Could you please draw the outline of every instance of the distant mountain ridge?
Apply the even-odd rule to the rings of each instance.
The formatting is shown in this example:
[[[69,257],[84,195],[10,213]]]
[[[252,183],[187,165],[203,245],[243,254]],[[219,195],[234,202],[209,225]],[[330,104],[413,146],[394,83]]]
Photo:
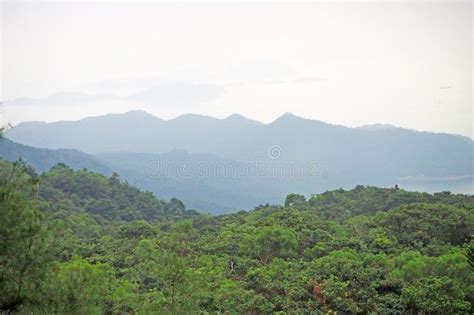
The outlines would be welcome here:
[[[35,142],[35,147],[40,147],[39,144],[43,143],[45,148],[49,148],[62,139],[59,135],[49,140],[38,137],[32,137],[28,132],[35,131],[39,131],[44,134],[55,129],[71,132],[78,127],[86,127],[93,128],[100,124],[106,127],[127,127],[132,126],[139,129],[132,132],[136,135],[144,129],[149,129],[146,131],[159,131],[160,127],[172,128],[183,127],[188,124],[196,124],[207,129],[217,128],[221,128],[227,125],[237,125],[240,127],[256,127],[262,129],[270,129],[276,126],[284,126],[290,124],[290,122],[303,124],[322,125],[356,132],[397,130],[398,131],[408,131],[423,134],[452,136],[459,137],[472,141],[470,138],[455,134],[438,133],[419,131],[397,127],[390,124],[371,124],[353,128],[335,124],[331,124],[318,120],[302,118],[290,113],[286,113],[281,116],[271,123],[265,124],[258,121],[247,118],[239,114],[234,114],[222,119],[204,115],[194,114],[185,114],[171,119],[165,120],[150,114],[142,110],[133,110],[125,113],[113,114],[108,114],[100,116],[89,117],[76,121],[62,121],[46,123],[38,121],[24,122],[7,131],[11,139],[18,141],[22,139],[26,142]],[[90,150],[83,150],[91,153],[115,151],[121,151],[120,147],[113,150],[104,150],[91,146]],[[139,152],[148,152],[157,153],[153,150],[153,145],[148,144],[149,150],[139,150]],[[101,131],[100,136],[108,136],[107,132]],[[67,144],[57,148],[68,148]],[[161,150],[158,152],[166,152],[171,150]],[[81,130],[87,135],[87,130]],[[68,145],[74,148],[74,143]]]
[[[188,208],[197,209],[205,212],[222,213],[245,208],[252,208],[260,200],[247,197],[242,200],[241,195],[235,193],[230,189],[224,189],[197,181],[184,181],[174,176],[162,176],[158,178],[152,177],[146,173],[147,162],[156,160],[157,156],[149,154],[119,153],[111,153],[101,156],[93,156],[74,149],[41,149],[17,143],[3,137],[0,141],[0,159],[12,162],[22,159],[39,173],[43,173],[60,163],[66,164],[74,170],[80,170],[85,169],[108,176],[114,172],[118,173],[121,178],[138,187],[152,192],[158,197],[165,199],[180,197],[185,203]],[[189,155],[181,150],[167,154],[167,161],[180,161],[186,158],[190,159]],[[210,157],[208,156],[197,156],[191,158],[195,160]],[[268,200],[268,195],[262,194],[262,200]]]
[[[288,113],[268,125],[235,114],[223,119],[193,114],[184,115],[170,120],[164,120],[142,111],[133,111],[122,114],[112,114],[79,120],[50,123],[29,122],[20,124],[8,130],[5,135],[14,141],[41,148],[74,148],[95,155],[110,152],[120,152],[130,154],[162,154],[176,150],[183,150],[189,153],[190,164],[195,165],[200,155],[210,155],[222,160],[240,164],[253,163],[259,159],[267,163],[293,164],[306,165],[311,162],[317,164],[317,176],[305,174],[299,179],[277,178],[253,176],[254,184],[275,187],[273,193],[284,196],[289,192],[314,193],[341,187],[351,188],[358,184],[369,185],[390,186],[408,178],[465,178],[473,178],[473,164],[474,142],[469,138],[450,134],[422,132],[383,125],[374,125],[357,128],[352,128],[299,117]],[[129,164],[127,169],[144,169],[144,165],[136,163],[139,159]],[[221,188],[215,182],[207,181],[206,185]],[[269,156],[271,149],[277,149],[277,156]],[[123,158],[115,154],[114,162]],[[246,185],[245,180],[238,185]]]
[[[96,158],[92,156],[74,149],[40,149],[13,142],[14,141],[4,138],[0,140],[0,158],[12,162],[21,159],[29,164],[38,172],[43,172],[47,171],[58,163],[65,163],[73,169],[78,170],[83,168],[106,175],[111,175],[112,171],[110,168],[103,164]]]

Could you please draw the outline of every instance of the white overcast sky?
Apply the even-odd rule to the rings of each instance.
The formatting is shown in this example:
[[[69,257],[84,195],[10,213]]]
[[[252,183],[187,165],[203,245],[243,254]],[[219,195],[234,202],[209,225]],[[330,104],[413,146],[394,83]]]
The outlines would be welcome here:
[[[95,2],[24,2],[16,1],[2,1],[1,26],[1,97],[4,102],[0,114],[2,124],[33,120],[53,121],[77,119],[89,116],[141,108],[161,118],[172,118],[185,113],[194,113],[222,117],[235,113],[264,122],[270,122],[285,112],[333,123],[355,126],[373,123],[388,123],[412,129],[463,134],[472,137],[473,105],[472,30],[473,1],[346,2],[282,3],[201,3],[174,4],[149,1],[141,3]]]

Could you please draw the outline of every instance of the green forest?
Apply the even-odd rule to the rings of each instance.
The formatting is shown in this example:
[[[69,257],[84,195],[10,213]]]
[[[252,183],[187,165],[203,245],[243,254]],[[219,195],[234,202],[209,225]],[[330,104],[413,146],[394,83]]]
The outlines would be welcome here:
[[[186,209],[179,199],[164,201],[121,180],[118,174],[108,177],[85,170],[75,171],[63,163],[40,175],[22,161],[12,163],[1,161],[0,170],[0,312],[8,314],[366,314],[472,314],[474,298],[473,248],[474,196],[445,192],[432,194],[406,191],[402,189],[358,186],[351,190],[333,190],[307,198],[297,194],[288,195],[284,205],[259,205],[252,211],[213,216]]]

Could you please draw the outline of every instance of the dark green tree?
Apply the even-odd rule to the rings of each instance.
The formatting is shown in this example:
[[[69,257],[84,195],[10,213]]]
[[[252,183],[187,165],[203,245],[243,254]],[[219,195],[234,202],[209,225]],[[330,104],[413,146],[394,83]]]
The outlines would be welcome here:
[[[8,163],[0,162],[0,310],[7,312],[16,311],[25,305],[40,303],[35,298],[35,292],[42,280],[46,270],[45,265],[48,260],[47,250],[49,234],[43,220],[43,216],[37,209],[38,200],[37,195],[38,178],[35,173],[22,162]]]
[[[285,200],[285,207],[296,207],[303,206],[306,204],[306,200],[305,196],[298,194],[292,193],[288,195],[287,196]]]

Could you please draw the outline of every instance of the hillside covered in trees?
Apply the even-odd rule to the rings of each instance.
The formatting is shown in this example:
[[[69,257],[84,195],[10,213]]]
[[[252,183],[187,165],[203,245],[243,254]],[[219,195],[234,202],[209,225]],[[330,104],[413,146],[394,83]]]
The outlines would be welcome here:
[[[474,223],[474,196],[446,192],[433,194],[360,186],[350,190],[334,190],[307,198],[297,194],[289,194],[284,205],[261,205],[250,211],[218,216],[203,215],[188,209],[178,200],[163,201],[120,180],[117,174],[108,177],[85,170],[74,171],[63,163],[40,175],[21,162],[0,162],[0,312],[23,314],[316,314],[324,313],[435,314],[471,314],[474,300],[473,245],[471,239]]]

